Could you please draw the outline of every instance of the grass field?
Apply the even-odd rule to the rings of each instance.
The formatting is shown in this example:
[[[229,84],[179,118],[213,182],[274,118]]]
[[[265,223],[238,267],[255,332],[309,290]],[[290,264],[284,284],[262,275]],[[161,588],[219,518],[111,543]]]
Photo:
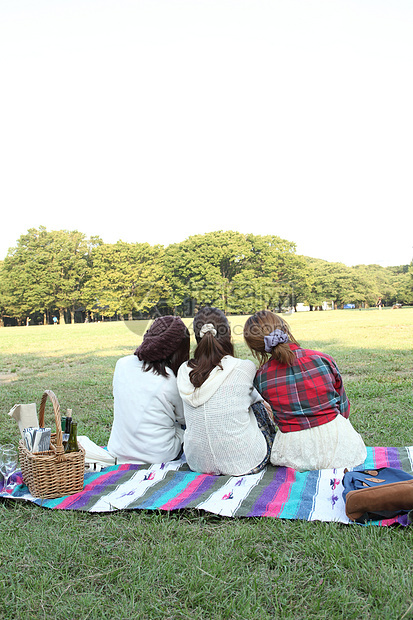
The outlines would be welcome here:
[[[15,619],[181,619],[257,619],[358,618],[393,619],[413,618],[413,530],[265,519],[230,519],[190,512],[180,513],[119,512],[109,515],[43,510],[38,507],[5,500],[0,502],[0,618]],[[59,400],[63,414],[70,407],[79,423],[79,434],[86,434],[101,446],[108,441],[113,411],[111,384],[116,359],[133,352],[147,326],[146,322],[111,322],[60,326],[0,328],[0,443],[19,440],[17,426],[6,414],[15,403],[39,402],[45,389],[53,389]],[[351,420],[368,445],[413,445],[412,371],[413,367],[413,309],[394,310],[346,311],[299,313],[286,317],[296,338],[306,347],[322,350],[337,359],[352,406]],[[231,317],[237,354],[242,357],[250,356],[241,338],[244,317]],[[45,413],[53,419],[51,405]]]

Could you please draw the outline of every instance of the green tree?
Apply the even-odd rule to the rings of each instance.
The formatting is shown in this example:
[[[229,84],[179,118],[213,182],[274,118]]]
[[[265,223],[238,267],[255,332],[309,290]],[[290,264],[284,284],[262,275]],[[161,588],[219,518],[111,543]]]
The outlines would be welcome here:
[[[232,303],[231,312],[251,313],[264,308],[280,309],[284,307],[293,306],[304,296],[309,285],[310,270],[303,257],[295,255],[296,248],[295,244],[274,235],[263,236],[250,234],[246,237],[251,249],[249,259],[243,266],[243,270],[233,279],[232,295],[231,299]]]
[[[357,271],[354,267],[349,267],[342,263],[332,263],[319,259],[307,258],[308,263],[312,270],[312,285],[308,296],[308,300],[311,307],[320,307],[324,301],[332,300],[335,307],[339,307],[345,304],[352,303],[358,306],[362,305],[370,295],[374,295],[370,290],[370,284],[364,273]]]
[[[88,309],[92,312],[97,312],[103,316],[112,316],[117,313],[122,316],[126,313],[130,319],[135,314],[150,313],[166,293],[166,287],[163,268],[164,247],[159,245],[151,246],[146,243],[138,243],[132,244],[119,241],[114,244],[102,244],[93,251],[93,265],[92,274],[85,287],[85,295]]]
[[[49,291],[46,281],[45,272],[50,256],[45,249],[47,242],[47,231],[43,226],[38,229],[30,229],[18,239],[16,247],[10,248],[3,263],[2,276],[4,299],[7,314],[16,318],[20,324],[24,316],[39,311],[45,311],[46,307],[45,300]]]
[[[79,231],[48,231],[42,226],[37,229],[32,228],[18,239],[16,247],[10,249],[3,263],[2,276],[4,295],[4,303],[9,314],[22,320],[25,316],[37,312],[43,312],[45,323],[53,309],[58,308],[60,322],[64,322],[66,309],[70,312],[73,320],[74,310],[77,304],[82,303],[82,288],[89,274],[90,265],[89,261],[91,248],[100,242],[96,237],[89,240]]]
[[[386,271],[390,276],[393,287],[393,295],[386,298],[387,305],[391,305],[397,303],[401,303],[407,305],[413,305],[413,261],[408,265],[393,266],[385,268]]]
[[[183,242],[169,246],[165,254],[165,273],[171,289],[170,301],[172,305],[189,314],[195,311],[195,307],[207,304],[216,306],[229,313],[250,313],[259,309],[294,304],[295,286],[301,295],[309,278],[309,270],[304,260],[295,255],[295,244],[274,236],[245,235],[234,231],[218,231],[190,237]]]
[[[357,272],[367,283],[365,291],[365,303],[370,306],[375,306],[380,297],[387,306],[395,302],[393,301],[397,296],[397,277],[391,270],[375,264],[371,264],[369,265],[356,265],[355,269]]]
[[[51,298],[59,311],[59,322],[63,323],[65,319],[65,310],[70,311],[71,322],[74,322],[74,312],[77,307],[82,307],[84,300],[83,289],[91,273],[90,257],[94,247],[99,247],[101,240],[95,237],[88,242],[83,234],[77,231],[52,231],[50,235],[50,250],[52,259],[48,265],[47,274],[48,281],[52,288]]]
[[[228,311],[229,296],[231,292],[231,284],[235,276],[239,273],[250,258],[251,248],[244,234],[231,231],[220,231],[192,236],[182,242],[168,246],[165,252],[165,275],[170,287],[169,304],[185,314],[190,314],[195,310],[195,305],[200,306],[207,304],[216,306],[224,311]]]
[[[4,277],[3,268],[3,261],[0,261],[0,327],[4,327],[4,322],[6,311],[5,298],[4,289],[4,285],[3,281]]]

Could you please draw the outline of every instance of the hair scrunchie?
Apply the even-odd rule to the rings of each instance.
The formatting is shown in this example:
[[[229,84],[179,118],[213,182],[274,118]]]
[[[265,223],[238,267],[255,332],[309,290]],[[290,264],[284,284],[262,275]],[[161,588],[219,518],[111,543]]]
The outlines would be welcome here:
[[[264,337],[264,344],[266,352],[270,353],[274,347],[281,343],[286,343],[289,339],[288,335],[280,329],[276,329],[268,335]]]
[[[217,331],[214,326],[214,325],[210,323],[205,323],[201,328],[199,334],[200,338],[202,338],[205,334],[210,332],[215,337],[217,333]]]

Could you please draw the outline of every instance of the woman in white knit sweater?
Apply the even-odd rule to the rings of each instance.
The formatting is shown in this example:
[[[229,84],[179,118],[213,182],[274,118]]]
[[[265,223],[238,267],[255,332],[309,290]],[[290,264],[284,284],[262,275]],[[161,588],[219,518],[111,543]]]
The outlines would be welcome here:
[[[271,450],[275,429],[262,403],[262,398],[252,385],[256,370],[255,364],[251,361],[235,358],[229,323],[223,312],[216,308],[207,307],[200,310],[194,319],[193,325],[197,345],[193,358],[179,368],[177,380],[178,389],[183,402],[186,427],[184,438],[184,451],[189,467],[194,471],[211,474],[222,474],[238,476],[258,472],[267,464]]]

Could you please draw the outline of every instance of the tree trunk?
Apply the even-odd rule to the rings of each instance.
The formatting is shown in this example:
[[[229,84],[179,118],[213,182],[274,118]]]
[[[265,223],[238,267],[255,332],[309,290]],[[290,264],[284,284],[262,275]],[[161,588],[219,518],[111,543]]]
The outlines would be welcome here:
[[[65,308],[59,308],[59,324],[63,325],[64,323],[65,325],[64,309]]]

